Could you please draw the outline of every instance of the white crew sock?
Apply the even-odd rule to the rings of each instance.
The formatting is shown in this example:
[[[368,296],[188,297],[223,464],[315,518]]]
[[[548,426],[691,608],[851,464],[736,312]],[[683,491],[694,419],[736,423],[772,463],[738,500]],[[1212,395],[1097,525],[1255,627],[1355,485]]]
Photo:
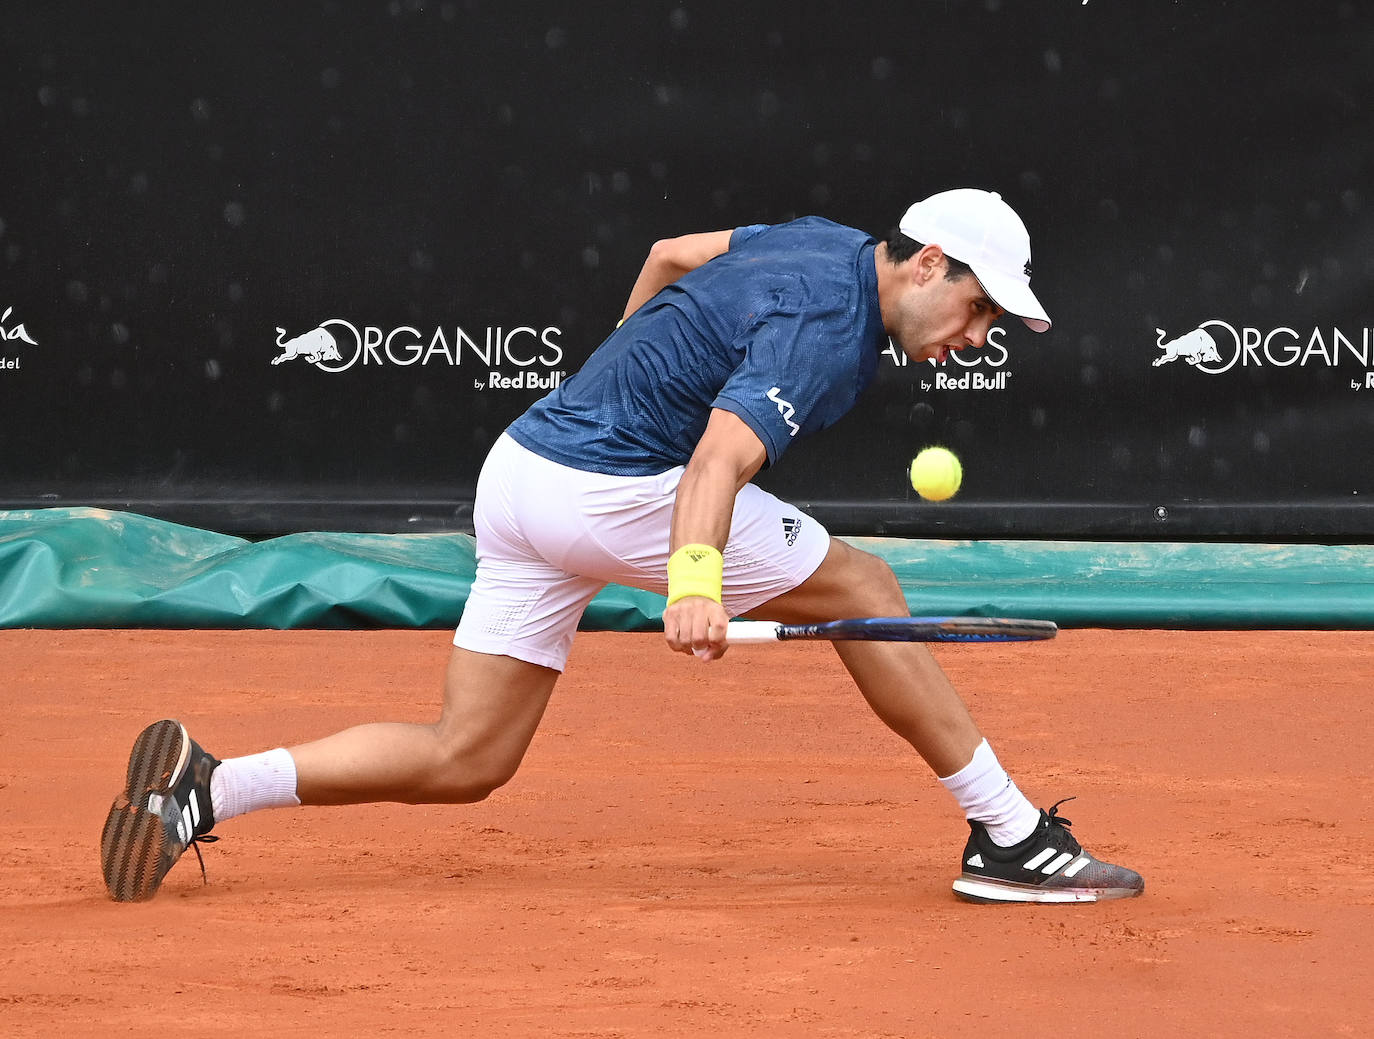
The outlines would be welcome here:
[[[212,809],[216,824],[249,812],[267,808],[297,806],[301,803],[296,795],[297,775],[294,761],[286,749],[279,748],[262,753],[223,760],[211,775],[211,793]]]
[[[957,801],[968,819],[984,824],[992,840],[1001,847],[1009,847],[1029,837],[1040,823],[1040,812],[1025,797],[1003,769],[987,741],[983,739],[968,765],[953,775],[939,780]]]

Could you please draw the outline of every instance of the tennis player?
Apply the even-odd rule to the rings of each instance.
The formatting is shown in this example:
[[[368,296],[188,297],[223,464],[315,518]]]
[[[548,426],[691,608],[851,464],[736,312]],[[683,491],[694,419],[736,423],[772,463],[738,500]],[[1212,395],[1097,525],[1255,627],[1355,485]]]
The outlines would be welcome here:
[[[175,720],[156,721],[135,740],[123,793],[114,801],[102,834],[102,868],[113,899],[149,899],[182,853],[231,817],[270,807],[378,802],[471,803],[485,798],[515,774],[566,661],[580,617],[592,597],[610,581],[664,594],[666,646],[711,662],[725,654],[726,622],[735,615],[795,623],[909,613],[899,582],[884,561],[830,536],[814,519],[749,482],[763,466],[777,464],[793,441],[829,427],[857,403],[890,340],[913,362],[943,363],[952,352],[983,347],[991,325],[1006,312],[1042,333],[1051,321],[1030,288],[1030,238],[1020,218],[997,194],[956,188],[912,205],[884,241],[819,218],[687,235],[654,245],[630,294],[623,321],[577,373],[529,409],[498,438],[482,469],[476,492],[477,573],[453,643],[440,719],[434,724],[364,724],[307,744],[217,762]],[[1143,878],[1085,853],[1056,809],[1039,810],[1016,788],[929,651],[919,643],[841,642],[834,648],[872,709],[921,756],[965,813],[971,829],[953,888],[961,898],[983,902],[1067,902],[1138,896]]]

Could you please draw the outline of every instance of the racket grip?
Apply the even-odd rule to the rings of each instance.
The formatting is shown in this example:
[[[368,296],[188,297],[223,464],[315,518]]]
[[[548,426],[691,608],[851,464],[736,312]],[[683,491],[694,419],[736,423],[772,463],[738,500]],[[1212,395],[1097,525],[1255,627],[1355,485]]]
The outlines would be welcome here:
[[[770,643],[778,640],[780,626],[777,622],[769,621],[734,620],[727,622],[726,640],[729,645]]]

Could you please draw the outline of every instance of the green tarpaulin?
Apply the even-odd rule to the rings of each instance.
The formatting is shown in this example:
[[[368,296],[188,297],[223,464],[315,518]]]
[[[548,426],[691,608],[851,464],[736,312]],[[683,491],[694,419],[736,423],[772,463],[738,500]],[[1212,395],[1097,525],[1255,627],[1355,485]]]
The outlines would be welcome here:
[[[461,614],[475,569],[474,539],[463,534],[295,534],[257,543],[126,513],[69,508],[0,512],[0,627],[320,628],[453,627]],[[851,541],[889,561],[902,583],[913,614],[1038,617],[1072,627],[1207,628],[1374,628],[1374,593],[1369,582],[1374,546],[957,541],[856,538]],[[598,595],[583,620],[584,629],[650,630],[661,622],[662,597],[613,585]]]

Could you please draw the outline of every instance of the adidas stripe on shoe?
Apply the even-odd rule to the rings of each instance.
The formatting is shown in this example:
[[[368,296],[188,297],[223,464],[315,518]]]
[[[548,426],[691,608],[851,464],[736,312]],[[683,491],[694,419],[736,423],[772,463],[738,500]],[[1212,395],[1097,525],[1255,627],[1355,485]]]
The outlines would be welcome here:
[[[953,882],[953,890],[959,898],[975,903],[1052,903],[1087,902],[1138,896],[1144,891],[1144,879],[1133,870],[1100,861],[1084,851],[1069,831],[1071,821],[1058,815],[1060,801],[1041,815],[1038,827],[1025,841],[1006,849],[993,842],[982,824],[970,821],[971,832],[964,851],[961,875]]]
[[[156,893],[166,875],[185,850],[201,841],[212,842],[218,838],[207,835],[214,824],[209,787],[211,774],[219,762],[200,748],[179,722],[164,719],[147,727],[136,739],[129,760],[124,791],[113,802],[101,833],[101,867],[111,899],[122,902],[149,900]]]

